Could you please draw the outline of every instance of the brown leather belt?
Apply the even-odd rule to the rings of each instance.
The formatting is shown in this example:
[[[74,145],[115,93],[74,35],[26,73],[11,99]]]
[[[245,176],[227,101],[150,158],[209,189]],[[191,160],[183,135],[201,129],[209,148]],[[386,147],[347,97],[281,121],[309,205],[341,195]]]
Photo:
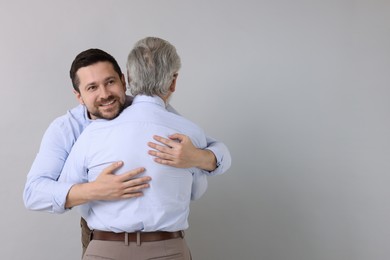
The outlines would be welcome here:
[[[91,240],[97,240],[116,241],[133,242],[141,243],[142,242],[149,242],[165,240],[177,238],[184,237],[183,231],[169,232],[158,231],[156,232],[143,232],[127,233],[121,232],[123,233],[117,233],[104,231],[94,230],[91,234]]]

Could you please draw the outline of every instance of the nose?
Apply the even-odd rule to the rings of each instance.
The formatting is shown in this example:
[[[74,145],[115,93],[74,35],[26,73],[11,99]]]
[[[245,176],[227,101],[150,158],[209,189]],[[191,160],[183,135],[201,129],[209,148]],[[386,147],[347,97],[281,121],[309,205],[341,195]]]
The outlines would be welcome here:
[[[109,97],[111,94],[109,90],[104,86],[100,86],[100,90],[99,94],[101,99],[105,99]]]

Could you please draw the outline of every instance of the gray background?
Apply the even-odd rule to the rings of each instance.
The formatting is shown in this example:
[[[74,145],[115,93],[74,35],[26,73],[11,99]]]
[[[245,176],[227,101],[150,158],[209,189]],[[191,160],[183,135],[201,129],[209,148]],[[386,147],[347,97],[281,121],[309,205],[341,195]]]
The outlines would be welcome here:
[[[146,36],[158,36],[168,40],[176,46],[183,62],[176,93],[172,103],[182,114],[201,125],[208,134],[226,142],[232,154],[234,164],[225,175],[211,178],[208,193],[193,205],[187,237],[195,259],[309,260],[384,260],[390,257],[390,124],[389,120],[390,18],[390,2],[385,0],[333,0],[327,1],[305,0],[255,0],[251,1],[211,0],[187,1],[183,0],[137,1],[124,0],[10,1],[0,0],[0,58],[2,111],[1,124],[0,171],[2,175],[0,190],[2,202],[0,228],[1,259],[79,259],[80,252],[78,216],[76,211],[61,216],[27,211],[22,204],[22,192],[26,176],[37,151],[44,131],[52,120],[77,104],[72,92],[68,71],[74,56],[81,51],[95,46],[113,54],[124,70],[127,55],[135,41]]]

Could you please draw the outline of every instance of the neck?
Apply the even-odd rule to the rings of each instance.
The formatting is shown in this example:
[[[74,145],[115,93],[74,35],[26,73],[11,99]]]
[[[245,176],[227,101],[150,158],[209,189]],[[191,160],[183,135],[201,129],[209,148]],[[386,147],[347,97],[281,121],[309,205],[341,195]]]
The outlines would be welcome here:
[[[169,103],[169,101],[171,96],[171,92],[170,91],[167,95],[163,96],[159,96],[164,102],[166,107]]]

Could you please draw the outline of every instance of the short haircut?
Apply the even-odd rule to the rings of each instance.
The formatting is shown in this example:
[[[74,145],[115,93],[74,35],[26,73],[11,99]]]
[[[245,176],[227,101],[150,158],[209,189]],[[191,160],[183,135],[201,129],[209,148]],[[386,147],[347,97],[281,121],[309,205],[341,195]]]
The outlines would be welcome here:
[[[181,66],[180,58],[176,51],[175,47],[168,42],[162,39],[154,37],[147,37],[137,42],[128,56],[127,65],[128,80],[130,93],[133,95],[141,94],[151,96],[157,95],[160,96],[165,96],[168,92],[175,75],[179,70]]]
[[[70,77],[72,81],[73,87],[79,93],[79,87],[80,81],[77,75],[77,72],[80,68],[89,66],[99,62],[108,62],[112,64],[114,69],[118,74],[121,79],[122,72],[117,62],[113,56],[104,51],[99,49],[93,48],[94,49],[89,49],[82,52],[77,55],[72,63],[70,71]]]

